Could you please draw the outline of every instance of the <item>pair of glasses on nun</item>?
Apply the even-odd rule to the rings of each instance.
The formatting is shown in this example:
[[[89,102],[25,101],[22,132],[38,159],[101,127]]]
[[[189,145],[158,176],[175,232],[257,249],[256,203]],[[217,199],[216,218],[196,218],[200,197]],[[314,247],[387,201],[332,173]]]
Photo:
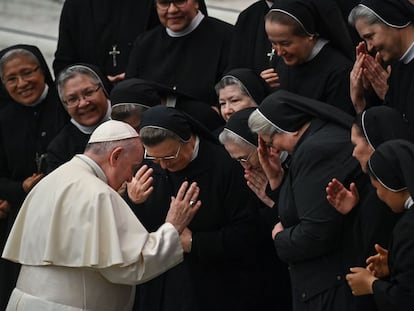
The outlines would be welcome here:
[[[187,4],[187,0],[156,0],[156,4],[157,8],[163,11],[167,11],[172,3],[173,5],[177,8],[182,8]]]
[[[181,150],[181,148],[182,144],[180,144],[175,154],[170,156],[159,157],[155,157],[148,155],[146,148],[144,151],[144,159],[160,162],[158,161],[170,161],[176,159],[177,159],[178,156]]]
[[[31,69],[26,69],[22,70],[19,74],[6,77],[5,78],[3,81],[4,84],[8,86],[16,86],[18,82],[19,78],[25,81],[29,80],[33,77],[34,77],[35,72],[41,67],[37,66]]]
[[[254,153],[255,155],[256,150],[252,151],[247,157],[241,157],[234,159],[241,164],[247,164],[252,157]]]
[[[95,94],[95,93],[103,86],[99,85],[95,88],[89,88],[82,91],[81,94],[77,95],[71,95],[64,101],[68,108],[69,107],[74,107],[78,105],[80,103],[81,99],[84,99],[86,101],[90,100]]]

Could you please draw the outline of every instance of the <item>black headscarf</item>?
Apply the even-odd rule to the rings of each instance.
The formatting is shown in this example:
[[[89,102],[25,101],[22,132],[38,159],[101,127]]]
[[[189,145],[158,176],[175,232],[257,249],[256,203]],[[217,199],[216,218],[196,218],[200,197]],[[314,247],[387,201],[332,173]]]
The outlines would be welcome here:
[[[196,134],[203,137],[218,143],[217,139],[212,134],[207,128],[198,121],[186,113],[175,108],[163,106],[155,106],[143,112],[140,127],[140,129],[147,127],[166,129],[176,134],[181,140],[185,142],[189,141],[191,134]]]
[[[335,1],[329,0],[276,0],[272,6],[271,11],[278,11],[289,15],[302,25],[303,29],[310,35],[315,35],[319,34],[322,38],[329,40],[332,45],[340,51],[347,57],[352,60],[354,59],[354,55],[355,53],[353,43],[347,26],[343,17],[340,9]]]
[[[394,139],[405,139],[414,142],[414,134],[408,123],[397,110],[387,106],[376,106],[366,110],[356,118],[356,123],[359,128],[371,147],[375,150],[383,142]]]
[[[258,145],[258,135],[250,130],[248,125],[248,121],[250,114],[257,108],[253,107],[249,107],[236,112],[231,115],[224,128],[230,131],[245,141],[257,147]]]
[[[249,68],[237,68],[231,70],[223,75],[222,79],[225,79],[227,77],[232,77],[238,80],[245,88],[249,94],[251,98],[255,101],[258,106],[262,101],[270,92],[268,85],[260,75],[253,70]]]
[[[265,118],[275,127],[280,131],[289,133],[298,131],[305,124],[315,118],[335,123],[345,128],[350,130],[352,126],[353,120],[352,116],[333,106],[313,99],[302,96],[284,90],[280,90],[273,93],[264,99],[261,105],[257,108],[261,115]]]
[[[349,30],[342,15],[342,13],[336,2],[331,0],[276,0],[272,6],[271,11],[278,11],[286,14],[294,18],[303,28],[309,35],[318,35],[321,37],[328,40],[332,45],[350,59],[353,60],[355,55],[354,47]]]
[[[82,67],[88,70],[94,75],[96,76],[101,83],[103,91],[108,99],[110,98],[110,94],[112,90],[113,85],[109,80],[105,74],[104,74],[98,66],[92,64],[82,63],[78,63],[67,66],[62,72],[59,75],[66,71],[67,69],[75,67]]]
[[[6,48],[0,51],[0,58],[4,56],[8,52],[12,50],[21,49],[26,50],[32,53],[37,59],[39,63],[40,68],[44,75],[45,79],[45,83],[51,88],[55,88],[54,81],[46,61],[42,53],[38,47],[32,45],[22,44],[18,44]],[[1,85],[0,96],[0,101],[10,101],[11,99],[3,83],[0,81]]]
[[[145,106],[147,108],[162,104],[160,92],[157,89],[153,83],[141,79],[135,78],[129,78],[131,79],[124,80],[116,84],[112,90],[110,96],[112,106],[122,104],[131,103]]]
[[[368,168],[371,175],[380,182],[383,186],[391,191],[396,192],[408,189],[409,194],[414,195],[414,146],[412,143],[405,140],[390,140],[380,145],[375,151],[368,162]]]
[[[403,28],[410,24],[414,18],[412,15],[413,9],[410,10],[408,4],[407,5],[408,0],[362,0],[359,5],[364,6],[368,8],[381,20],[387,25],[391,27],[398,28]]]

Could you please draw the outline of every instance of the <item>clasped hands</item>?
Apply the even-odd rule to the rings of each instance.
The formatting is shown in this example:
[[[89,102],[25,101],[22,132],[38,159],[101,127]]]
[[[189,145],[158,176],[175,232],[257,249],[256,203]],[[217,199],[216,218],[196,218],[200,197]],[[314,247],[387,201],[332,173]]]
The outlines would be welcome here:
[[[362,295],[372,294],[373,290],[372,286],[374,281],[380,278],[385,277],[389,275],[388,258],[388,251],[377,244],[375,244],[375,248],[378,254],[371,256],[366,260],[367,266],[366,268],[360,267],[355,267],[350,269],[351,273],[346,275],[346,279],[352,291],[353,295],[359,296]]]

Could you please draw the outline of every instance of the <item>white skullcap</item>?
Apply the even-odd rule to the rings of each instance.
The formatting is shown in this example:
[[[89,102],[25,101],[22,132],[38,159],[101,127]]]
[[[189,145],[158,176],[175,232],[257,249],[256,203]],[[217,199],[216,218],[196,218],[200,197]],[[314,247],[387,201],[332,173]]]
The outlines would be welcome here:
[[[89,143],[107,142],[120,140],[133,138],[138,136],[137,131],[128,124],[126,122],[113,120],[108,120],[97,127],[93,132],[88,142]]]

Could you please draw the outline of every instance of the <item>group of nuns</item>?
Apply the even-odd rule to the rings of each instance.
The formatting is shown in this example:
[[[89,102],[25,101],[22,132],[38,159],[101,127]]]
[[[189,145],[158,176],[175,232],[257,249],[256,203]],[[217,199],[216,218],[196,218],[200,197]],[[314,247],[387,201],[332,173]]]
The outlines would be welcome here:
[[[224,99],[217,107],[225,121],[224,126],[219,126],[217,120],[208,130],[215,129],[216,143],[222,143],[230,155],[241,164],[247,184],[261,201],[268,214],[268,221],[272,228],[271,234],[279,258],[288,264],[291,283],[293,310],[411,310],[414,300],[414,217],[412,194],[414,190],[414,131],[399,113],[387,106],[377,106],[366,109],[355,117],[332,105],[284,90],[271,92],[254,71],[244,68],[229,71],[216,86],[217,96]],[[0,129],[0,199],[1,213],[10,213],[11,217],[2,217],[0,223],[2,247],[20,205],[27,193],[46,172],[40,157],[45,154],[47,146],[69,120],[59,101],[59,96],[43,57],[36,47],[25,45],[18,45],[0,52],[0,74],[2,78]],[[133,126],[138,130],[145,112],[155,108],[163,114],[162,105],[168,104],[172,91],[153,84],[147,84],[139,80],[121,82],[112,92],[106,89],[105,94],[113,94],[112,117],[128,121],[134,115]],[[205,120],[206,114],[190,105],[192,100],[184,97],[173,104],[190,124],[197,124],[203,132],[211,120]],[[23,56],[31,66],[31,70],[7,77],[2,76],[9,60],[3,56],[13,49],[25,50],[30,53]],[[13,89],[16,81],[28,81],[40,74],[34,85],[40,91],[28,102]],[[1,293],[14,287],[15,269],[3,261],[0,266],[3,279]],[[232,95],[226,100],[226,92]],[[230,102],[238,96],[238,102]],[[134,93],[140,87],[142,92]],[[4,304],[5,297],[0,297]]]

